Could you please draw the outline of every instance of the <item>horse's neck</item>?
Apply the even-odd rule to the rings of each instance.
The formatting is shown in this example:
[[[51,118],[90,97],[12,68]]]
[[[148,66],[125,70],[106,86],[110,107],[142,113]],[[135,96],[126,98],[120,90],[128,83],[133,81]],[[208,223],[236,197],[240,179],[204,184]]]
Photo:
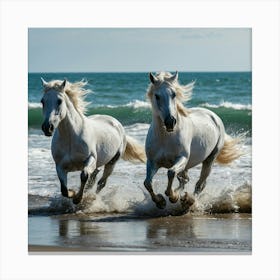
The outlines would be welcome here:
[[[75,108],[70,100],[66,101],[67,108],[67,112],[66,116],[60,123],[58,127],[59,134],[65,136],[69,137],[77,135],[81,135],[80,134],[84,126],[84,116],[79,113]]]

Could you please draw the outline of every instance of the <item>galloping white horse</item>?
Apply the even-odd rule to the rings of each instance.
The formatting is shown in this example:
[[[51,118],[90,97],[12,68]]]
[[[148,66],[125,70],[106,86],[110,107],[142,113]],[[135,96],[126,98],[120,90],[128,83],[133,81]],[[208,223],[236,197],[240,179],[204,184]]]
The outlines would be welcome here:
[[[194,82],[182,87],[178,82],[178,71],[173,75],[167,72],[161,72],[155,76],[150,72],[150,79],[151,83],[148,89],[147,95],[152,105],[152,122],[146,140],[147,169],[144,184],[158,208],[164,209],[167,203],[161,194],[155,194],[152,187],[152,180],[158,169],[163,167],[168,169],[168,185],[165,193],[173,204],[180,198],[179,190],[184,188],[189,179],[187,173],[188,170],[202,162],[202,168],[200,177],[195,187],[194,194],[199,194],[204,188],[213,163],[216,159],[219,163],[225,164],[230,163],[241,155],[240,151],[237,144],[238,140],[230,138],[225,132],[224,126],[220,118],[214,113],[206,109],[198,108],[186,109],[181,102],[190,98]],[[181,198],[181,202],[184,207],[189,207],[195,200],[186,193]],[[175,175],[179,181],[179,187],[173,191],[172,186]]]
[[[98,171],[98,167],[105,165],[103,174],[98,183],[97,193],[105,186],[107,178],[112,172],[116,161],[121,157],[126,160],[146,162],[144,147],[143,147],[130,137],[126,136],[123,126],[114,118],[106,115],[96,115],[89,117],[84,116],[87,104],[84,100],[85,95],[90,91],[84,89],[86,82],[82,81],[74,83],[56,80],[49,82],[45,82],[41,77],[44,90],[44,94],[42,100],[44,120],[42,126],[42,130],[46,136],[50,136],[54,133],[51,147],[52,155],[55,161],[57,174],[61,184],[61,192],[63,196],[73,198],[73,202],[76,204],[80,202],[82,198],[85,185],[92,186]],[[81,171],[81,186],[77,193],[73,190],[67,189],[67,173],[74,171]]]

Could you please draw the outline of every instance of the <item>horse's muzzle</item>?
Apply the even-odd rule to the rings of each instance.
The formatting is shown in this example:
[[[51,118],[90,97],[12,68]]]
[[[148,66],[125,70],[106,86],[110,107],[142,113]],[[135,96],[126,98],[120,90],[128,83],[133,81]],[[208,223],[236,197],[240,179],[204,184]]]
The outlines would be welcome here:
[[[176,124],[176,120],[173,116],[169,116],[164,120],[164,124],[166,128],[166,129],[168,132],[172,132],[173,131]]]
[[[52,136],[54,130],[54,126],[52,124],[48,123],[45,123],[45,121],[42,125],[42,131],[44,132],[45,136],[49,136],[48,137]]]

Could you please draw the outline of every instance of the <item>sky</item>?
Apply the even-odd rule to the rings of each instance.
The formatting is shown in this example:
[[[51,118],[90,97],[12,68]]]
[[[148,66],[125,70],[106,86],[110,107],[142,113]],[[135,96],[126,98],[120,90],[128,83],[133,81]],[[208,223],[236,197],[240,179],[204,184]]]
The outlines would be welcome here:
[[[162,71],[185,71],[189,72],[196,71],[251,71],[251,28],[246,28],[30,28],[28,32],[28,72],[139,72]]]

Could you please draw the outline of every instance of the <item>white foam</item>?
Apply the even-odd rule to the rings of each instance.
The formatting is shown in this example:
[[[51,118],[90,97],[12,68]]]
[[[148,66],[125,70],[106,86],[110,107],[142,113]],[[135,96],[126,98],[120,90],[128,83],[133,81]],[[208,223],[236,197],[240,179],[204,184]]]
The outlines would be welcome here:
[[[130,102],[125,105],[127,107],[133,107],[134,109],[141,108],[151,108],[151,104],[148,102],[139,100],[135,100],[131,102]]]
[[[42,104],[41,103],[29,102],[28,103],[28,108],[31,109],[38,108],[42,108]]]
[[[106,105],[107,108],[113,108],[126,107],[130,107],[134,109],[143,108],[151,108],[151,104],[149,102],[138,100],[134,100],[126,104],[122,105]]]
[[[243,104],[227,102],[222,101],[219,105],[215,104],[204,103],[200,105],[200,106],[212,108],[220,108],[222,107],[227,108],[231,108],[237,110],[252,110],[252,105],[250,104]]]

